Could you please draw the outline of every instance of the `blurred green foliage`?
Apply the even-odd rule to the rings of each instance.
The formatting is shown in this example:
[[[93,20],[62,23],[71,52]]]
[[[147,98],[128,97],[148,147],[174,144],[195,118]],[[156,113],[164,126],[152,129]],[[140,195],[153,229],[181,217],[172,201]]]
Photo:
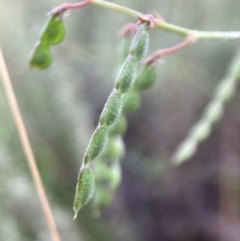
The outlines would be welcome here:
[[[97,123],[101,111],[114,84],[115,76],[114,70],[119,64],[116,47],[118,42],[117,31],[126,23],[134,20],[121,14],[95,6],[89,6],[80,10],[73,11],[64,20],[66,27],[66,37],[64,42],[52,49],[54,61],[50,68],[45,71],[30,70],[28,60],[32,47],[39,37],[39,32],[47,20],[45,14],[54,7],[64,2],[59,0],[23,1],[0,0],[0,41],[20,107],[39,168],[62,240],[75,241],[81,240],[90,241],[100,240],[119,241],[125,240],[138,241],[191,241],[238,240],[240,230],[239,163],[240,124],[239,93],[229,105],[223,119],[213,132],[210,138],[200,146],[199,152],[189,162],[176,169],[165,168],[175,148],[198,118],[212,95],[215,87],[222,78],[230,61],[236,52],[239,42],[200,42],[173,55],[165,57],[158,69],[158,79],[154,88],[141,94],[142,104],[140,109],[128,116],[128,129],[125,136],[126,154],[123,163],[122,183],[113,202],[97,220],[92,217],[90,204],[81,211],[77,220],[72,222],[73,212],[72,207],[78,171],[88,142]],[[50,238],[10,111],[4,91],[0,84],[0,209],[0,241],[11,241],[50,240]],[[202,30],[216,30],[220,31],[240,29],[239,0],[202,1],[192,0],[184,0],[118,1],[114,2],[148,13],[155,9],[169,22],[185,27]],[[159,48],[168,47],[181,41],[181,37],[153,29],[150,40],[150,53]],[[221,181],[221,166],[224,166],[225,183]],[[218,223],[220,216],[224,226]]]

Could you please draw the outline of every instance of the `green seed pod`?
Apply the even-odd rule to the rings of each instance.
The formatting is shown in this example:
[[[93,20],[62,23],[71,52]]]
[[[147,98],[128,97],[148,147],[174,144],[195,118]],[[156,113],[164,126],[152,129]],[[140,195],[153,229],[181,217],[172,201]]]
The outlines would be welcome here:
[[[131,42],[129,37],[122,37],[121,39],[120,37],[119,43],[117,47],[117,54],[119,62],[118,66],[115,68],[114,72],[114,76],[118,76],[118,74],[120,71],[121,70],[123,61],[126,59],[129,53],[129,49],[130,49]]]
[[[129,37],[122,37],[119,42],[118,46],[117,47],[117,53],[120,59],[125,60],[129,53],[130,45],[131,47],[131,42]]]
[[[31,68],[40,69],[45,69],[49,67],[51,65],[52,61],[52,55],[50,50],[49,47],[44,44],[39,42],[35,47],[32,54],[30,58],[30,64]]]
[[[192,157],[195,152],[196,152],[197,148],[197,142],[193,139],[187,139],[182,143],[181,143],[174,155],[173,158],[173,163],[177,165],[187,160],[191,157]]]
[[[130,49],[130,53],[135,56],[137,60],[139,60],[145,57],[147,53],[149,45],[149,36],[147,23],[144,23],[139,26],[139,27],[136,34],[135,35]]]
[[[58,15],[54,15],[50,17],[40,36],[40,41],[46,45],[54,45],[58,44],[63,41],[63,40],[65,36],[65,27],[63,21],[60,19],[58,19]]]
[[[122,113],[129,113],[133,112],[139,108],[141,103],[141,99],[139,93],[136,89],[132,89],[130,92],[126,93],[123,97],[123,106]]]
[[[137,61],[134,57],[129,55],[129,56],[124,63],[117,78],[116,85],[115,83],[115,88],[120,90],[122,94],[125,93],[131,89],[136,79],[137,69]]]
[[[232,79],[238,80],[240,77],[240,61],[239,52],[231,62],[231,65],[229,67],[228,72],[226,77]]]
[[[100,214],[100,210],[105,207],[109,205],[111,202],[113,198],[113,196],[108,190],[103,187],[98,185],[96,187],[93,199],[93,205],[95,209],[95,213],[98,213],[98,217]]]
[[[222,83],[220,83],[216,90],[216,95],[215,93],[216,98],[222,101],[222,102],[226,102],[230,100],[235,94],[237,89],[235,81],[234,81],[230,79],[225,79],[227,80],[223,80]]]
[[[203,119],[204,119],[210,123],[212,124],[216,122],[222,118],[224,111],[224,107],[223,103],[219,100],[215,99],[217,100],[213,100],[206,108],[203,115]]]
[[[123,135],[125,133],[127,126],[127,122],[126,118],[122,115],[116,120],[116,122],[108,128],[108,132],[110,136],[121,135]]]
[[[95,184],[94,175],[90,167],[84,167],[80,172],[78,176],[78,182],[77,184],[75,197],[73,209],[75,213],[74,220],[77,216],[77,214],[80,209],[88,203],[93,196],[94,192]]]
[[[119,155],[118,153],[118,158],[115,159],[122,161],[125,155],[125,144],[122,137],[120,135],[117,140],[118,140],[117,143],[117,148]]]
[[[153,66],[145,65],[142,69],[136,80],[135,85],[137,89],[142,90],[148,89],[152,87],[155,83],[157,78],[157,70],[156,66]]]
[[[210,134],[212,130],[212,127],[210,122],[203,120],[202,120],[195,124],[190,133],[189,136],[193,139],[198,142],[200,142],[207,138]]]
[[[111,171],[111,177],[109,185],[111,189],[112,190],[116,190],[116,189],[119,185],[120,184],[122,175],[121,174],[121,168],[118,162],[114,162],[116,163],[113,163],[110,169]]]
[[[107,103],[106,103],[104,108],[100,117],[100,121],[101,125],[104,125],[109,126],[113,124],[120,115],[122,110],[122,101],[121,92],[114,89],[108,99]]]
[[[112,175],[111,171],[106,163],[100,158],[99,158],[95,164],[94,167],[95,179],[97,183],[107,183],[111,180],[112,176]]]
[[[108,138],[107,127],[105,126],[98,126],[94,132],[91,138],[87,149],[84,158],[84,163],[86,164],[92,161],[102,152],[105,147]]]
[[[113,160],[118,160],[122,158],[124,154],[124,144],[121,137],[109,137],[106,146],[103,152],[102,152],[100,157],[104,160],[110,161]]]

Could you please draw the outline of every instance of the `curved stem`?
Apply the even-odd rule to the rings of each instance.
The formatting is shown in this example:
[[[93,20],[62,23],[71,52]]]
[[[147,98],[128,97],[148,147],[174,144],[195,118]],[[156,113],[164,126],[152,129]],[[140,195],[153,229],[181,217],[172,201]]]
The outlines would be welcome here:
[[[132,17],[137,18],[142,15],[145,15],[143,14],[142,13],[135,10],[131,9],[127,7],[122,6],[117,4],[102,0],[91,0],[91,3],[110,9],[123,13]]]
[[[186,47],[191,44],[193,44],[196,40],[195,35],[189,35],[185,40],[180,43],[169,48],[162,49],[158,50],[153,54],[147,58],[144,62],[145,64],[154,65],[158,60],[160,58],[165,55],[168,55],[176,52]]]
[[[180,35],[187,36],[191,34],[195,35],[196,40],[229,40],[240,39],[240,31],[236,32],[222,32],[202,31],[193,30],[185,28],[184,28],[171,24],[168,23],[164,21],[156,21],[155,24],[155,28],[157,28],[171,32],[174,32]],[[139,16],[143,15],[145,15],[140,12],[137,11],[117,4],[111,3],[107,1],[101,0],[91,0],[91,3],[97,5],[117,11],[125,14],[135,18],[139,18]]]
[[[2,80],[3,84],[13,116],[21,142],[32,176],[39,198],[46,221],[53,241],[60,241],[60,239],[54,220],[47,198],[37,166],[28,137],[24,123],[20,112],[11,82],[2,52],[0,47],[0,76]]]
[[[187,36],[191,35],[191,34],[195,35],[196,40],[233,40],[240,39],[240,31],[217,32],[211,31],[201,31],[189,29],[181,27],[168,23],[161,19],[155,18],[154,25],[155,28],[158,28],[167,31],[176,33],[180,35]],[[139,17],[144,16],[146,15],[142,13],[132,9],[113,3],[103,0],[83,0],[83,1],[76,3],[66,3],[60,6],[53,9],[49,14],[51,15],[55,14],[59,14],[61,18],[62,17],[64,12],[71,9],[76,9],[81,8],[87,5],[92,4],[98,5],[102,7],[106,8],[123,13],[130,16],[138,19]]]

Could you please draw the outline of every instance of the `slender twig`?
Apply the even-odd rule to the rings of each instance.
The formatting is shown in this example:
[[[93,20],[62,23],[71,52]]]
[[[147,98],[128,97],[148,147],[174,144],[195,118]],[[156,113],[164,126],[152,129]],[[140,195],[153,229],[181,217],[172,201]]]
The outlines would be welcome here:
[[[13,116],[19,135],[21,142],[32,176],[39,198],[46,221],[53,241],[60,241],[60,239],[54,220],[47,198],[41,179],[32,150],[28,137],[25,127],[18,105],[10,79],[2,52],[1,47],[0,48],[0,74],[3,84]]]
[[[83,0],[83,1],[76,3],[65,3],[60,6],[55,8],[47,14],[50,15],[59,14],[63,16],[64,12],[66,12],[68,10],[74,9],[78,9],[86,6],[90,4],[91,2],[91,0]]]
[[[121,37],[125,37],[130,36],[135,30],[136,32],[136,30],[138,26],[136,23],[128,23],[122,27],[118,32],[118,36]]]
[[[146,64],[154,65],[158,60],[160,58],[165,55],[168,55],[174,53],[178,51],[195,42],[196,40],[195,35],[189,35],[185,40],[180,43],[169,48],[162,49],[158,50],[153,54],[147,58],[144,62]]]
[[[181,27],[168,23],[164,21],[159,21],[159,18],[156,18],[154,23],[154,27],[157,28],[184,36],[188,36],[192,34],[194,34],[196,38],[196,40],[233,40],[240,39],[240,31],[217,32],[207,31],[201,31],[189,29]],[[103,0],[84,0],[84,1],[77,3],[66,3],[58,7],[53,9],[50,13],[50,14],[54,14],[58,13],[61,14],[67,10],[80,8],[91,3],[106,8],[128,15],[134,18],[138,18],[145,15],[145,14],[142,13],[132,9],[113,3]]]
[[[170,24],[164,21],[159,21],[159,19],[156,19],[155,23],[155,27],[158,28],[162,29],[167,31],[174,32],[181,35],[187,36],[191,34],[195,34],[196,40],[205,39],[223,40],[223,39],[227,40],[228,39],[240,39],[240,31],[236,32],[218,32],[202,31],[198,31],[180,27],[175,25]],[[91,0],[91,3],[123,13],[133,17],[138,18],[144,14],[129,8],[121,6],[116,4],[101,0]]]
[[[142,15],[145,15],[143,14],[142,13],[135,10],[131,9],[127,7],[122,6],[117,4],[102,0],[91,0],[91,3],[97,5],[98,5],[105,8],[111,9],[115,11],[123,13],[132,17],[137,18]]]

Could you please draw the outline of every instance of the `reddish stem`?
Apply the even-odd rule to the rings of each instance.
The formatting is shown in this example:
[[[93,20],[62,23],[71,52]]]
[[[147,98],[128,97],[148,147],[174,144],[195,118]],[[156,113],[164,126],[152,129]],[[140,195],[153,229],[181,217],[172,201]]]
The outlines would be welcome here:
[[[128,23],[122,27],[118,32],[118,36],[121,37],[127,37],[129,36],[137,29],[138,25],[134,23]]]
[[[91,0],[83,0],[83,1],[76,3],[65,3],[60,6],[56,7],[51,11],[47,14],[49,15],[53,15],[57,14],[61,17],[62,17],[64,13],[68,10],[72,9],[76,9],[81,8],[90,4],[91,2]]]
[[[157,51],[152,55],[145,60],[144,63],[147,64],[151,65],[156,63],[158,59],[165,55],[171,54],[178,51],[195,42],[196,40],[195,36],[193,35],[194,34],[190,35],[182,42],[172,47],[164,49],[161,49]]]

